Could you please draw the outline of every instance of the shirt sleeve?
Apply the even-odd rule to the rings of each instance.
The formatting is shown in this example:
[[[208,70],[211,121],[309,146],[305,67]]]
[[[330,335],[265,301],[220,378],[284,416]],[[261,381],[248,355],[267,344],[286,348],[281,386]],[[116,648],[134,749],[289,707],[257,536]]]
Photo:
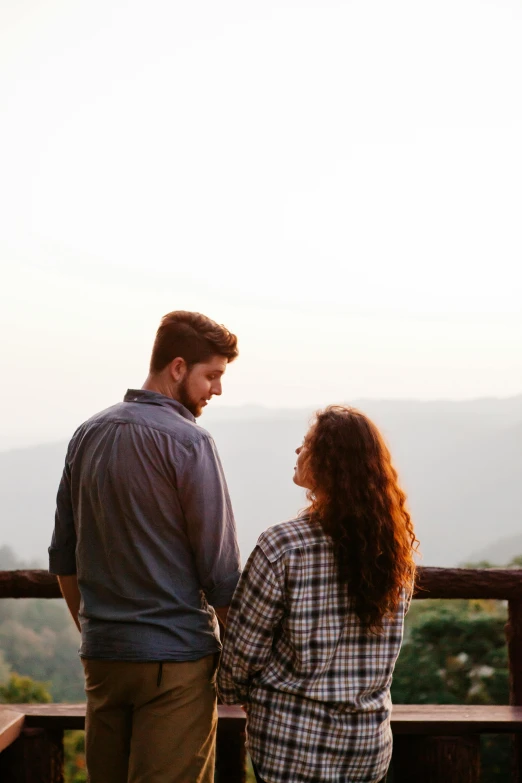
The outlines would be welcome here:
[[[73,575],[77,572],[76,559],[76,534],[71,494],[70,468],[67,459],[59,486],[57,495],[55,519],[55,524],[51,544],[48,550],[49,556],[49,572],[58,575]]]
[[[194,556],[199,582],[209,603],[216,607],[229,606],[240,575],[240,558],[234,518],[222,466],[213,440],[207,435],[189,446],[181,463],[177,468],[177,478],[178,494],[187,525],[187,532]]]
[[[405,615],[409,611],[413,597],[414,591],[414,585],[411,585],[403,590],[404,612]]]
[[[229,612],[218,678],[218,693],[224,703],[245,703],[248,699],[248,691],[252,680],[267,664],[271,656],[274,634],[283,617],[284,611],[284,593],[272,565],[258,545],[252,553],[242,574]]]

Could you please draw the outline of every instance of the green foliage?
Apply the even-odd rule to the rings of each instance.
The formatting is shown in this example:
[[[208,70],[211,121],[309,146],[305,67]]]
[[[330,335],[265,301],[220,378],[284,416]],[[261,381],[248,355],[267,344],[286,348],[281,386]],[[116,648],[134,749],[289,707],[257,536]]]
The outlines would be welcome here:
[[[31,678],[13,673],[5,684],[0,686],[0,702],[12,704],[21,703],[48,703],[52,701],[51,696],[48,690],[48,683],[38,682],[31,679]]]
[[[48,681],[53,701],[83,701],[85,694],[83,686],[83,671],[78,655],[80,637],[63,600],[31,599],[5,599],[0,600],[0,653],[4,664],[22,674],[37,680]]]
[[[423,600],[414,602],[407,618],[404,644],[396,666],[392,688],[392,698],[397,703],[426,704],[507,704],[509,700],[509,671],[504,629],[507,619],[506,606],[498,601]],[[504,783],[508,779],[511,751],[508,737],[488,736],[482,737],[483,783]]]
[[[0,684],[5,683],[8,679],[11,673],[11,668],[9,664],[5,660],[4,653],[0,649]]]
[[[80,640],[79,635],[62,600],[30,599],[1,599],[0,604],[0,653],[4,664],[22,674],[37,680],[50,682],[50,692],[54,701],[80,701],[84,699],[83,672],[77,653]]]
[[[430,601],[413,617],[395,672],[392,690],[394,700],[400,703],[412,703],[499,704],[508,702],[509,674],[504,629],[506,618],[505,607],[494,602]]]
[[[247,754],[247,762],[246,779],[246,783],[256,783],[255,775],[252,766],[251,757]]]
[[[512,738],[508,735],[481,735],[481,758],[482,766],[481,783],[505,783],[510,780],[510,772],[512,763],[513,749]]]
[[[64,775],[65,783],[86,783],[87,779],[85,760],[85,733],[82,731],[66,731],[64,734],[64,754],[65,758],[64,771]]]
[[[482,560],[477,562],[468,562],[464,563],[459,567],[476,569],[487,568],[518,568],[522,567],[522,555],[517,555],[510,560],[507,564],[503,565],[494,564],[490,561],[486,560]]]
[[[498,566],[487,560],[482,560],[475,562],[466,562],[461,564],[460,567],[465,568],[474,569],[478,569],[497,568]]]

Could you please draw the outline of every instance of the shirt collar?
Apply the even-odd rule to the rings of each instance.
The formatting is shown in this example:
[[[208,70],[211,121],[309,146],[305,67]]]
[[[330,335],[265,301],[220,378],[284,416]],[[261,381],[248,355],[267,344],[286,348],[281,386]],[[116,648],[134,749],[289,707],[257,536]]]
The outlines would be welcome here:
[[[142,403],[156,405],[173,408],[178,414],[195,423],[196,419],[190,411],[178,401],[154,391],[142,389],[128,389],[124,397],[124,402]]]

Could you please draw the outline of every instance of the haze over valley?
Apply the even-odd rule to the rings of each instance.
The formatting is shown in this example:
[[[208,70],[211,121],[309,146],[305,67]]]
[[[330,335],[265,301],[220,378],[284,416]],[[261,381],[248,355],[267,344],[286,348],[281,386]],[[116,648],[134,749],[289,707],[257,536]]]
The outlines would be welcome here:
[[[504,563],[522,552],[522,395],[509,398],[451,402],[386,401],[364,400],[353,403],[371,416],[382,429],[391,448],[421,542],[422,564],[447,566],[484,558],[491,552],[493,562]],[[293,484],[294,449],[300,444],[313,409],[279,410],[250,406],[213,409],[211,404],[198,422],[214,435],[225,470],[236,518],[243,561],[248,556],[262,530],[292,516],[305,505],[304,492]],[[0,506],[2,510],[0,545],[8,545],[21,560],[38,561],[45,567],[53,523],[55,495],[64,460],[66,441],[0,452]]]

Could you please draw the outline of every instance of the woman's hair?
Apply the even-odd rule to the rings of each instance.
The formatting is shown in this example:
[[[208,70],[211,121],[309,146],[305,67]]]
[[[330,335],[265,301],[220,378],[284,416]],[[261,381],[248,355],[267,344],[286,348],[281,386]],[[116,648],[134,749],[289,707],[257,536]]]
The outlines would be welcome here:
[[[333,405],[318,413],[306,439],[308,454],[304,467],[312,487],[307,493],[311,518],[317,521],[333,541],[339,580],[354,600],[354,609],[361,622],[370,632],[381,631],[383,618],[397,609],[404,590],[412,590],[415,572],[413,555],[419,545],[405,503],[406,497],[399,485],[388,448],[377,428],[365,415],[352,407]]]
[[[230,363],[238,356],[237,337],[223,326],[218,324],[206,316],[196,312],[182,311],[173,311],[163,317],[157,332],[150,361],[150,373],[160,373],[174,358],[181,357],[185,360],[189,368],[197,363],[208,361],[211,357],[217,355],[224,356]]]

